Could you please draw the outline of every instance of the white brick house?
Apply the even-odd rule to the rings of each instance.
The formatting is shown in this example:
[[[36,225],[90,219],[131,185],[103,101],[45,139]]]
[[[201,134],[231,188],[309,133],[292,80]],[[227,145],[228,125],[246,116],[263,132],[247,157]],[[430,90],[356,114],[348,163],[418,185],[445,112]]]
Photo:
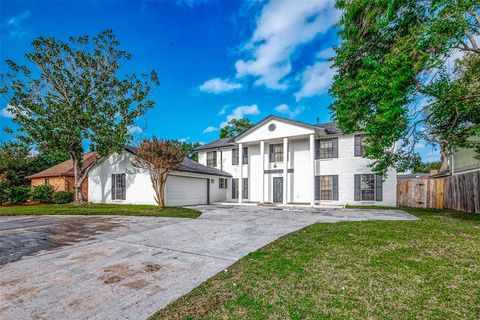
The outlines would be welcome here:
[[[282,204],[361,205],[396,205],[396,170],[389,169],[386,178],[375,176],[369,167],[371,160],[362,157],[362,134],[344,135],[331,123],[313,125],[275,116],[269,116],[233,139],[220,139],[204,145],[198,148],[199,163],[228,173],[233,177],[220,180],[217,187],[223,191],[219,197],[221,201],[236,202],[278,203]]]

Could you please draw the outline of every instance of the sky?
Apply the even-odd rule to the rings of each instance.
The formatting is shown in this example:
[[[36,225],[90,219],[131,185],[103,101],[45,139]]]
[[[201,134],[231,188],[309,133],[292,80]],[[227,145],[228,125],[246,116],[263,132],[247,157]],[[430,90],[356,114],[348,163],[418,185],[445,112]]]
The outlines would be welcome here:
[[[132,54],[132,58],[120,71],[124,73],[157,71],[161,84],[151,95],[156,105],[131,128],[136,141],[153,136],[184,141],[205,143],[218,138],[219,129],[232,119],[246,117],[254,123],[272,114],[311,123],[332,121],[328,107],[332,100],[328,93],[335,72],[330,66],[329,58],[334,54],[333,47],[339,44],[336,26],[341,14],[334,7],[333,1],[322,0],[316,1],[208,1],[202,0],[150,1],[1,1],[0,5],[0,73],[6,72],[5,60],[10,59],[18,63],[26,63],[25,54],[32,51],[31,41],[40,36],[51,36],[64,40],[70,36],[95,35],[106,29],[112,29],[123,48]],[[0,128],[16,128],[7,109],[7,100],[0,98]],[[432,148],[422,144],[418,149],[427,162],[439,157]],[[13,139],[1,130],[0,141]]]

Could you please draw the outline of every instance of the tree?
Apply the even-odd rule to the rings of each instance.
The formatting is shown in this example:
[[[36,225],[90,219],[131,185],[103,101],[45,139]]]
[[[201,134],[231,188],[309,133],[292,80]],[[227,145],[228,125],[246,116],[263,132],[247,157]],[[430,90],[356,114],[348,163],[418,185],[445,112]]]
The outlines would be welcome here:
[[[250,119],[244,118],[240,119],[233,119],[229,121],[228,121],[227,125],[222,128],[221,128],[219,136],[221,138],[232,138],[240,134],[244,131],[254,125],[248,120]]]
[[[402,171],[415,168],[421,159],[415,149],[416,143],[421,140],[439,144],[444,165],[448,153],[459,147],[475,148],[480,156],[480,143],[470,142],[469,137],[480,134],[480,88],[479,59],[480,51],[477,41],[480,31],[479,2],[474,0],[404,1],[355,1],[337,0],[337,7],[343,11],[340,26],[341,45],[337,48],[333,64],[337,71],[330,93],[335,98],[331,108],[335,120],[346,134],[364,130],[367,139],[366,156],[375,160],[372,167],[375,172],[381,174],[391,165]],[[452,56],[460,57],[455,66],[451,67]]]
[[[422,163],[414,168],[413,172],[416,173],[429,173],[433,170],[439,171],[441,167],[441,162],[439,161],[435,161],[437,162],[430,162]]]
[[[26,176],[32,173],[30,169],[34,159],[31,154],[30,149],[27,145],[20,142],[7,142],[0,144],[0,183],[3,183],[15,186],[19,186],[25,184],[25,176]]]
[[[154,101],[148,98],[149,94],[154,86],[159,85],[155,71],[137,76],[133,74],[118,76],[120,67],[131,58],[130,54],[119,48],[119,44],[112,31],[107,30],[92,38],[88,36],[76,38],[72,37],[66,42],[57,39],[40,37],[32,42],[33,52],[26,55],[29,62],[39,69],[33,72],[26,66],[21,66],[7,59],[8,72],[2,75],[0,92],[8,98],[9,108],[25,139],[38,145],[41,149],[53,152],[67,153],[74,163],[75,193],[77,203],[81,203],[83,198],[80,186],[88,175],[88,170],[82,171],[82,162],[86,144],[101,157],[113,152],[120,152],[124,146],[132,137],[127,128],[150,107],[154,106]]]
[[[141,169],[149,173],[155,194],[155,200],[162,210],[165,206],[165,200],[164,193],[168,175],[173,171],[179,168],[185,158],[185,152],[179,148],[177,142],[168,140],[159,140],[155,137],[151,140],[144,140],[137,149],[132,165],[136,168]]]
[[[198,153],[194,150],[201,145],[200,144],[199,142],[184,142],[176,141],[178,147],[184,152],[186,157],[194,161],[198,162]]]

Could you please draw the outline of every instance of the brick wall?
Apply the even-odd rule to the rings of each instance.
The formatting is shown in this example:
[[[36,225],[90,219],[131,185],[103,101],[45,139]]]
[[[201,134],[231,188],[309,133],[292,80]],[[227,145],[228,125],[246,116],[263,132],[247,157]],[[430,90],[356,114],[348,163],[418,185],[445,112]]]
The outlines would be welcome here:
[[[31,186],[33,187],[45,184],[45,179],[48,179],[48,183],[53,187],[54,191],[66,191],[73,192],[74,181],[74,177],[49,177],[47,178],[35,178],[31,179]],[[88,201],[88,179],[85,179],[82,185],[82,193],[85,201]]]

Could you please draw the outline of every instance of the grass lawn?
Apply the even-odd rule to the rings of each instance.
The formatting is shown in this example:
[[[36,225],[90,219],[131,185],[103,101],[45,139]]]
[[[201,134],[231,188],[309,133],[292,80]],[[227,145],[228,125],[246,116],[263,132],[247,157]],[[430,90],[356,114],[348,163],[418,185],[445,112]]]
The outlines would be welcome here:
[[[91,204],[79,206],[72,204],[43,204],[41,205],[4,206],[0,206],[0,216],[27,215],[114,215],[137,216],[171,217],[186,218],[197,218],[202,213],[195,209],[179,207],[167,207],[159,212],[156,206],[148,205],[132,205],[110,204]]]
[[[220,273],[154,315],[152,319],[364,319],[480,319],[480,214],[467,215],[453,212],[415,209],[405,209],[410,213],[420,217],[420,221],[382,221],[350,222],[317,224],[285,236],[257,251],[250,254],[225,271]]]

